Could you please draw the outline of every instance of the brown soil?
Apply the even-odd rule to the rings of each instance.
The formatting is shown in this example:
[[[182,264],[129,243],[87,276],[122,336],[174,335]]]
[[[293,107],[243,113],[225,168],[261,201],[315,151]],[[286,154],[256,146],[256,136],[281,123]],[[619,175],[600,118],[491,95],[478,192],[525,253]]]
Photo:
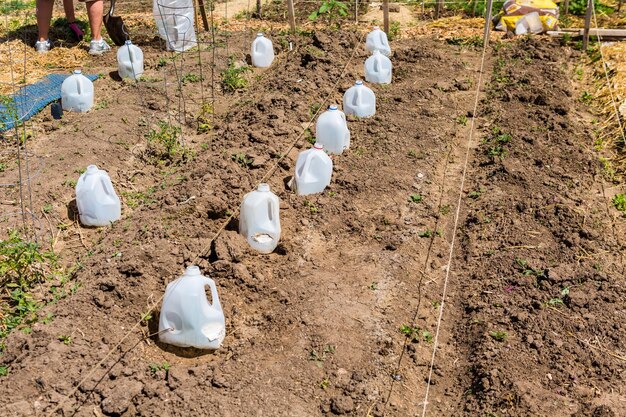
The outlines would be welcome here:
[[[47,109],[33,120],[29,150],[42,161],[42,172],[32,183],[33,208],[66,261],[80,260],[83,266],[75,275],[79,290],[40,311],[54,320],[34,324],[30,334],[14,330],[0,359],[10,374],[0,379],[0,406],[7,415],[44,415],[59,407],[58,415],[116,415],[314,416],[318,415],[393,416],[421,415],[429,381],[428,416],[626,416],[623,236],[624,220],[605,202],[601,168],[590,148],[592,139],[584,106],[575,99],[568,69],[570,51],[544,40],[505,43],[487,53],[486,76],[471,147],[449,280],[446,273],[482,52],[426,38],[393,42],[394,83],[375,87],[378,114],[372,119],[350,120],[352,148],[337,158],[331,186],[321,195],[301,198],[286,189],[298,151],[309,146],[303,133],[317,106],[341,101],[342,94],[361,74],[366,55],[362,34],[349,31],[320,32],[294,37],[270,32],[279,56],[271,69],[248,72],[249,89],[235,93],[223,92],[218,79],[230,55],[244,62],[253,33],[219,33],[216,47],[171,58],[149,34],[137,38],[147,56],[146,80],[136,84],[115,80],[113,54],[94,60],[86,71],[106,75],[95,83],[98,107],[87,114],[67,114],[61,122],[51,120]],[[193,262],[216,280],[227,319],[227,336],[221,349],[212,353],[173,348],[146,336],[156,331],[158,314],[123,338],[161,296],[166,285]],[[268,181],[281,199],[282,242],[274,254],[263,256],[250,251],[229,217],[249,190],[278,162],[277,169]],[[77,229],[70,181],[91,162],[107,170],[124,201],[123,218],[108,229]],[[144,135],[162,119],[181,126],[188,155],[156,163]],[[202,105],[209,102],[215,94],[213,130],[197,134]],[[205,80],[179,85],[177,79],[189,73]],[[2,200],[18,200],[16,188],[3,189]],[[447,290],[441,327],[436,331],[445,283]],[[250,163],[242,167],[231,155],[245,154]],[[428,376],[436,339],[437,345],[432,378]],[[409,338],[399,330],[403,325],[415,329]],[[153,371],[150,365],[166,363],[170,368]],[[53,206],[45,217],[40,209],[47,203]],[[63,335],[72,336],[69,345],[58,339]],[[75,394],[72,389],[90,374]],[[216,242],[210,240],[226,223]]]

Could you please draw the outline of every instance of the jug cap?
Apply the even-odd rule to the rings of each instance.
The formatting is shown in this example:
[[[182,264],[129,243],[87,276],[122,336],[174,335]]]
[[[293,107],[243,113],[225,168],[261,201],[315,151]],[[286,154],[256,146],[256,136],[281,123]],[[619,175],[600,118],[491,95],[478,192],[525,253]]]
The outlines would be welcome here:
[[[335,104],[333,104],[329,106],[328,110],[329,110],[333,111],[338,110],[338,106]]]
[[[257,191],[262,192],[268,192],[270,191],[270,187],[269,184],[265,183],[258,184]]]
[[[79,69],[75,69],[73,72],[73,74],[82,74],[82,71]]]
[[[125,45],[132,45],[132,41],[129,39],[125,41]]]
[[[92,164],[88,166],[86,170],[86,173],[91,174],[93,174],[99,171],[99,168],[94,164]]]
[[[373,26],[372,29],[375,30],[380,30],[380,27],[378,26]]]
[[[264,37],[264,34],[260,32],[258,32],[257,35],[257,37]]]
[[[323,144],[319,143],[320,142],[315,142],[315,144],[313,146],[314,149],[319,150],[323,150]]]
[[[201,275],[200,269],[199,267],[195,265],[190,265],[192,266],[188,266],[185,271],[185,275],[190,276],[197,276]]]
[[[357,80],[355,83],[355,85],[363,85],[363,81],[361,80]]]

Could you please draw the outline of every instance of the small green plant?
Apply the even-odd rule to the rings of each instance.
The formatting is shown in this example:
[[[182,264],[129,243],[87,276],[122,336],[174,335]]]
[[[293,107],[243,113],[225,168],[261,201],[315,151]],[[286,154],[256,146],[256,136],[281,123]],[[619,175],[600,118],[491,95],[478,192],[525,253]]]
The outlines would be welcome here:
[[[431,230],[427,229],[427,230],[422,232],[418,232],[418,236],[421,238],[430,238],[432,236],[433,232]]]
[[[407,156],[414,159],[418,156],[416,151],[412,149],[407,152]]]
[[[200,113],[197,118],[198,125],[197,130],[198,133],[206,133],[210,131],[213,127],[210,119],[214,112],[213,106],[209,102],[202,105]],[[200,146],[204,150],[208,148],[208,144],[204,143]],[[203,148],[204,144],[207,148]]]
[[[587,91],[584,91],[581,96],[580,99],[581,102],[588,105],[593,101],[593,97],[592,94]]]
[[[231,59],[228,68],[222,72],[222,83],[223,87],[226,91],[233,92],[238,90],[248,88],[248,81],[244,75],[246,72],[251,71],[250,67],[245,65],[237,67],[235,65],[234,60]]]
[[[8,367],[4,365],[1,365],[0,368],[0,377],[4,377],[8,375]]]
[[[446,39],[446,43],[453,45],[469,47],[479,47],[483,46],[483,41],[481,37],[477,35],[470,36],[466,36],[454,37]]]
[[[412,326],[404,324],[400,325],[400,332],[410,339],[411,342],[416,343],[422,340],[426,341],[427,343],[431,343],[433,339],[432,333],[426,330],[423,330],[416,326]]]
[[[620,211],[623,215],[625,218],[626,216],[626,194],[618,194],[613,197],[612,202],[612,203],[616,209]]]
[[[377,290],[378,288],[378,284],[377,282],[373,282],[367,287],[371,290]]]
[[[149,363],[148,367],[151,373],[154,374],[159,371],[163,370],[167,372],[171,367],[169,363],[165,362],[161,363],[163,364],[153,363]]]
[[[477,199],[481,196],[482,192],[481,190],[475,190],[468,193],[468,197],[473,199]]]
[[[52,204],[46,204],[42,209],[44,213],[49,214],[53,207]]]
[[[313,21],[317,20],[321,16],[326,16],[328,20],[328,25],[332,26],[332,21],[348,15],[348,6],[345,2],[337,0],[326,0],[320,5],[319,9],[314,11],[310,14],[308,18]]]
[[[468,119],[466,115],[463,114],[463,115],[458,116],[455,120],[455,121],[463,126],[466,126],[467,124]]]
[[[423,196],[419,194],[412,194],[411,196],[410,194],[409,201],[410,201],[414,203],[418,203],[423,201]]]
[[[401,26],[399,21],[391,21],[390,24],[388,38],[390,41],[398,38],[400,34],[400,26]]]
[[[182,77],[181,82],[184,84],[192,83],[196,83],[202,81],[203,79],[204,78],[194,73],[187,73]]]
[[[446,205],[448,204],[441,206],[440,211],[439,209],[440,214],[445,215],[449,214],[450,212],[450,205]]]
[[[70,345],[72,342],[72,337],[67,335],[62,335],[58,337],[59,338],[57,339],[66,345]]]
[[[252,165],[253,161],[252,159],[247,157],[244,153],[237,153],[231,155],[231,159],[234,161],[243,168],[248,168]]]
[[[336,346],[328,344],[324,346],[322,350],[320,351],[313,349],[309,351],[309,361],[315,361],[317,366],[321,367],[323,363],[327,358],[329,354],[334,354],[336,351]]]
[[[182,131],[180,127],[175,126],[164,120],[162,120],[157,123],[157,127],[155,129],[151,129],[146,136],[148,143],[148,154],[159,162],[163,162],[168,161],[173,162],[179,157],[184,157],[186,154],[184,149],[179,141]]]
[[[501,342],[505,341],[508,337],[508,333],[505,331],[493,331],[488,334],[495,340]]]
[[[309,111],[311,117],[312,117],[317,114],[321,106],[321,104],[317,103],[315,103],[311,105]]]
[[[329,387],[330,381],[327,379],[325,379],[320,382],[320,388],[324,390],[325,390]]]

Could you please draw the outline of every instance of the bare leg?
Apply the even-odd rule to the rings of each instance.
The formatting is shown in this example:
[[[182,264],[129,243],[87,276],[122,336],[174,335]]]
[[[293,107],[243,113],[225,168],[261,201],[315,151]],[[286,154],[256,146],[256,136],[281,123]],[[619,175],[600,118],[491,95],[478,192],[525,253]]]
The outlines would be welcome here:
[[[101,34],[101,30],[103,22],[103,0],[97,0],[86,3],[87,11],[89,19],[92,35],[92,40],[98,41],[102,39]]]
[[[37,0],[36,13],[37,20],[39,41],[45,41],[48,39],[51,20],[54,2],[53,0]]]
[[[63,5],[66,17],[68,24],[71,23],[75,22],[75,17],[74,4],[73,0],[63,0]]]

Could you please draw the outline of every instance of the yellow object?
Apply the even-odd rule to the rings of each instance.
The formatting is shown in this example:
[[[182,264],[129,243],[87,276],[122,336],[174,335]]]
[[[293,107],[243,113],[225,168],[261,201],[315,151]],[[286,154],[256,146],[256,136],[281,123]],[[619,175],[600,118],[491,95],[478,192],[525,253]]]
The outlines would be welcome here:
[[[508,31],[515,31],[517,21],[526,15],[533,12],[537,12],[545,30],[553,30],[558,24],[559,8],[555,2],[548,0],[507,0],[503,5],[502,11],[494,18],[496,29]]]

